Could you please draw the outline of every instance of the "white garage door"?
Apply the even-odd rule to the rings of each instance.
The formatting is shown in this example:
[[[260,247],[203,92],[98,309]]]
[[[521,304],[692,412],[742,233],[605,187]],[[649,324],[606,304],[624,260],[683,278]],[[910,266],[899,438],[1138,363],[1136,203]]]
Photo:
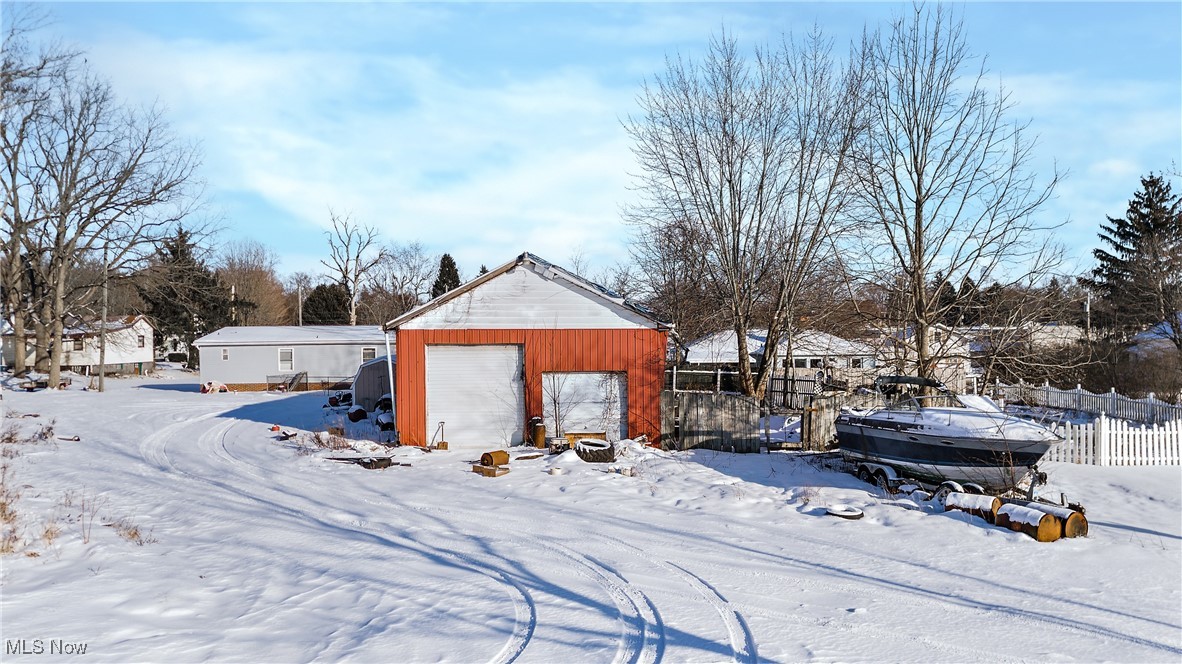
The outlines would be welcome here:
[[[626,374],[619,373],[569,372],[547,372],[542,375],[545,423],[548,432],[606,432],[608,440],[616,441],[627,437],[627,385]]]
[[[450,448],[491,448],[521,443],[524,427],[524,406],[522,376],[522,350],[520,346],[494,345],[454,346],[450,345],[429,345],[426,349],[427,407],[427,440],[435,438],[440,422],[444,423],[443,435]]]

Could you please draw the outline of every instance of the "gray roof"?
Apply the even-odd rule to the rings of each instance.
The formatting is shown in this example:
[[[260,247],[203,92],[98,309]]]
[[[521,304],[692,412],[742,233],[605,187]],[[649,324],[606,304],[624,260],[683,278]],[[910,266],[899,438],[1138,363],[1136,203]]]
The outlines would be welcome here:
[[[560,276],[565,280],[590,292],[602,299],[634,312],[653,323],[659,329],[668,329],[671,325],[662,319],[650,308],[626,298],[612,290],[578,275],[528,252],[524,252],[514,259],[476,278],[413,309],[386,323],[385,329],[392,330],[413,319],[444,304],[449,301],[507,272],[518,265],[530,263],[550,272],[549,278]]]
[[[194,346],[273,345],[283,344],[304,345],[351,343],[363,343],[384,344],[385,336],[381,327],[376,325],[356,326],[332,325],[314,325],[310,326],[249,326],[225,327],[194,341]]]

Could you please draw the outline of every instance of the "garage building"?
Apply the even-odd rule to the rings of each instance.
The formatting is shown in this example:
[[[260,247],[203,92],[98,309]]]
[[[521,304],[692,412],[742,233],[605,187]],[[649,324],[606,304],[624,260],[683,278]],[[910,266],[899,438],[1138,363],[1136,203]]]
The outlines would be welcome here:
[[[610,440],[643,435],[656,442],[660,433],[660,400],[669,327],[646,308],[527,252],[515,259],[385,324],[386,331],[394,334],[396,347],[395,396],[398,433],[402,444],[426,446],[446,439],[451,448],[489,448],[526,442],[528,422],[543,417],[548,433],[601,432]]]

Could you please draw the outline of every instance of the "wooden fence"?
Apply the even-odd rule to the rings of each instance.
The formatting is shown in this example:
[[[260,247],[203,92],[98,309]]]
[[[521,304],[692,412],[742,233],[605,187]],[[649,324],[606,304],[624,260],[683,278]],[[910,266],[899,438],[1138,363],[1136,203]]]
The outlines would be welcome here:
[[[758,453],[760,444],[759,434],[760,406],[754,398],[734,394],[697,392],[662,391],[662,438],[666,446],[681,450],[701,448],[744,453]]]
[[[1108,393],[1096,394],[1077,386],[1074,390],[1061,390],[1045,384],[1041,386],[1020,383],[1016,385],[995,384],[995,395],[1004,399],[1008,402],[1019,401],[1034,405],[1072,410],[1150,424],[1182,420],[1182,407],[1157,399],[1152,393],[1147,399],[1133,399],[1117,394],[1114,389]]]
[[[810,403],[803,409],[801,427],[801,445],[803,450],[820,451],[828,449],[834,441],[836,436],[836,428],[835,423],[842,401],[836,396],[818,396],[812,398]]]
[[[665,387],[673,392],[740,392],[738,372],[717,370],[683,370],[674,368],[666,371]],[[821,382],[812,378],[798,378],[781,376],[769,376],[764,405],[774,408],[781,408],[791,410],[802,410],[807,407],[811,397],[821,393]]]
[[[1182,419],[1157,425],[1138,426],[1102,415],[1093,422],[1080,425],[1067,424],[1054,426],[1055,431],[1066,440],[1050,449],[1042,460],[1106,466],[1165,465],[1182,465]]]

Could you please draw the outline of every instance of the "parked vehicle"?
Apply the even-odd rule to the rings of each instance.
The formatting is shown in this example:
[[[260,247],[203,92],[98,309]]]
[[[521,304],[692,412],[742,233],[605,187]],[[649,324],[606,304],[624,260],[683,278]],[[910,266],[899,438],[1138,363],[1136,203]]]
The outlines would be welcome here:
[[[839,450],[862,479],[885,485],[908,478],[936,486],[949,481],[991,492],[1003,493],[1016,490],[1019,484],[1032,473],[1037,473],[1035,466],[1050,447],[1063,439],[1043,426],[1005,414],[986,397],[955,394],[933,379],[902,376],[883,376],[875,380],[875,388],[887,399],[887,405],[863,411],[849,410],[839,415],[836,424]]]

